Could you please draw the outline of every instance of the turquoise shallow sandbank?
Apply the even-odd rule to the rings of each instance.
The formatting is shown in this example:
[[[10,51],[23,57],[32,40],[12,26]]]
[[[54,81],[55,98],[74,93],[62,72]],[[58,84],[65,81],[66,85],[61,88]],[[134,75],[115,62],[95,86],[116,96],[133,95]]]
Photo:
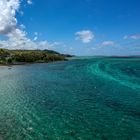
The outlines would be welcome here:
[[[46,64],[38,64],[18,66],[12,66],[12,70],[5,66],[0,66],[0,140],[140,140],[140,58],[94,58],[93,57],[73,60],[65,62],[58,62]]]

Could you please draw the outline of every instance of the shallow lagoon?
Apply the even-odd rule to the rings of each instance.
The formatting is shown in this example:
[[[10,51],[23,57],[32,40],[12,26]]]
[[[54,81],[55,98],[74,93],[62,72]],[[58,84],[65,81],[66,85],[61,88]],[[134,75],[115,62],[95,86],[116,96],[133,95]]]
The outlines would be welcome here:
[[[83,59],[72,60],[65,62],[58,62],[46,64],[38,64],[18,66],[13,66],[11,70],[7,67],[1,66],[0,69],[0,140],[75,140],[140,140],[140,58],[85,58]]]

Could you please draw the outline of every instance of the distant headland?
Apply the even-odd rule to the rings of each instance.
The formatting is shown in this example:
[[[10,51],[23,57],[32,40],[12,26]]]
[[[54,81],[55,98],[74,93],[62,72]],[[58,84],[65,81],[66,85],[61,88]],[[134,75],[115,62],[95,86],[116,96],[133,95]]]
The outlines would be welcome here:
[[[0,65],[17,65],[29,63],[46,63],[56,61],[63,61],[68,60],[67,58],[73,56],[66,54],[62,54],[52,50],[12,50],[4,49],[0,49]]]

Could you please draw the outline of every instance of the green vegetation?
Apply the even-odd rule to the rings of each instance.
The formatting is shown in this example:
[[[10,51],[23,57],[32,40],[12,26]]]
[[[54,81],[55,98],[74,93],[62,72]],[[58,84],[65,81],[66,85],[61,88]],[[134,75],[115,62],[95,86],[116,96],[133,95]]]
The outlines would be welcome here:
[[[43,63],[55,61],[67,60],[66,57],[70,57],[70,55],[67,55],[61,54],[57,52],[50,50],[12,50],[0,49],[0,64],[15,64],[32,63]]]

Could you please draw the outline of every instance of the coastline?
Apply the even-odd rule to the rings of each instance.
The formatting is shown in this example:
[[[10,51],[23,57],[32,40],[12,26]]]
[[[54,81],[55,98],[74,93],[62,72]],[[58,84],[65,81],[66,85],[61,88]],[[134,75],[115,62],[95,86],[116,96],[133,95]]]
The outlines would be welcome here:
[[[13,66],[17,66],[20,65],[18,66],[22,65],[26,65],[39,64],[44,63],[44,64],[57,62],[68,61],[70,60],[68,59],[64,60],[60,60],[56,61],[44,62],[18,62],[10,64],[0,64],[0,68],[2,66],[12,67]]]
[[[0,49],[0,66],[5,66],[22,65],[38,63],[46,63],[60,61],[67,61],[69,57],[73,57],[71,55],[58,53],[58,52],[50,50],[14,50]]]

